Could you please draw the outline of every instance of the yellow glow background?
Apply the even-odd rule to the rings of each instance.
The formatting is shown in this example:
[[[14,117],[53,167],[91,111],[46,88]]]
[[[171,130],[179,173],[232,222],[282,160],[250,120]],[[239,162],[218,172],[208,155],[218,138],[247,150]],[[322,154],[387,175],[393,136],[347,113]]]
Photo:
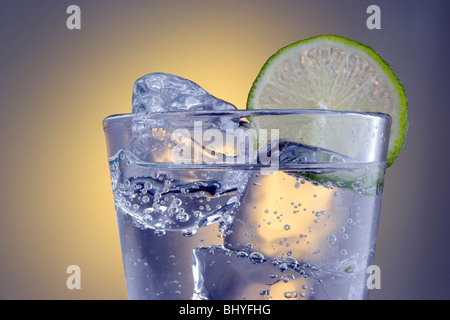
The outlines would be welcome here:
[[[145,74],[158,71],[171,73],[193,80],[212,94],[243,108],[251,85],[265,61],[280,48],[301,39],[320,34],[337,34],[372,45],[395,66],[402,64],[404,57],[412,60],[416,51],[410,50],[412,55],[395,56],[394,52],[405,46],[400,25],[389,26],[405,13],[411,18],[411,12],[399,6],[384,10],[383,30],[370,32],[366,27],[368,1],[294,1],[288,0],[174,1],[106,1],[8,0],[2,2],[0,13],[0,109],[0,177],[2,184],[0,195],[0,299],[126,299],[126,292],[102,126],[102,121],[107,115],[131,112],[131,94],[134,81]],[[66,25],[66,7],[76,3],[81,9],[81,30],[67,30]],[[73,264],[81,267],[81,290],[68,290],[66,286],[66,268]],[[408,66],[413,64],[405,62],[405,74],[415,79]],[[416,32],[421,32],[423,25],[419,23]]]

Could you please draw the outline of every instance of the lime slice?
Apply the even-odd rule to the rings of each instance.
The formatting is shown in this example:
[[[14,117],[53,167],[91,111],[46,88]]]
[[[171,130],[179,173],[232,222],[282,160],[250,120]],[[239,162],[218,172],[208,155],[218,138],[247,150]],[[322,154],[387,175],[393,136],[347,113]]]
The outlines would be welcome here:
[[[403,147],[408,125],[406,96],[402,85],[389,66],[373,49],[360,43],[342,37],[329,35],[323,35],[299,41],[281,49],[266,62],[253,84],[248,97],[247,109],[321,109],[362,112],[378,112],[390,114],[392,120],[387,166],[391,166]]]

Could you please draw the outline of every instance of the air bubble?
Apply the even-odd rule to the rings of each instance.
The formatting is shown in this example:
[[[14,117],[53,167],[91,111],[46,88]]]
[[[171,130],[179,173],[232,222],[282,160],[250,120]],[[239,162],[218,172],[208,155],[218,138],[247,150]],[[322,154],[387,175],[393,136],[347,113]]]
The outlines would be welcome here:
[[[335,235],[331,235],[327,237],[327,240],[330,245],[335,244],[337,240],[336,236]]]
[[[186,212],[181,212],[177,214],[176,218],[178,222],[180,222],[184,223],[188,221],[190,217]]]
[[[260,292],[261,297],[262,296],[267,295],[269,295],[269,291],[270,293],[269,289],[265,289],[261,291]]]
[[[146,223],[148,223],[152,222],[153,219],[151,215],[146,215],[143,217],[143,221]]]
[[[284,293],[284,297],[288,299],[292,298],[296,298],[297,296],[297,292],[295,291],[289,291],[291,292],[286,292]]]
[[[182,200],[178,198],[174,198],[172,203],[173,205],[178,207],[182,204]]]
[[[250,252],[249,258],[252,263],[256,264],[265,262],[267,260],[264,256],[264,255],[258,252],[252,252],[251,254]]]
[[[188,237],[190,237],[194,235],[195,233],[196,235],[197,229],[186,229],[182,231],[183,236]]]
[[[172,215],[178,212],[178,208],[174,207],[170,207],[168,210],[168,213],[170,217],[174,216]]]
[[[155,230],[154,233],[156,236],[161,236],[165,235],[166,231],[164,230]]]
[[[240,251],[236,253],[237,257],[240,258],[247,258],[248,256],[248,254],[247,253],[243,251]]]
[[[143,210],[143,213],[146,214],[150,214],[154,212],[154,208],[147,208]]]
[[[193,212],[194,217],[201,217],[202,216],[202,212],[198,210]]]
[[[288,257],[284,259],[284,262],[288,268],[292,269],[296,269],[298,266],[299,265],[297,260],[295,258],[291,257]]]

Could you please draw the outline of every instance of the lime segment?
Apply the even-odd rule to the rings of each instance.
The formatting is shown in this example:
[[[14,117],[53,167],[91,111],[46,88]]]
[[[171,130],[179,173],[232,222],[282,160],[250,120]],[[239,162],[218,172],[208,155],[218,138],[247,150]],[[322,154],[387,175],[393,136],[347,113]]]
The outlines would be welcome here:
[[[403,147],[408,125],[408,113],[406,96],[402,85],[389,66],[373,49],[360,43],[339,36],[323,35],[296,42],[279,50],[266,62],[255,80],[248,96],[247,109],[321,109],[363,112],[378,112],[390,114],[392,121],[387,164],[389,167],[398,156]]]

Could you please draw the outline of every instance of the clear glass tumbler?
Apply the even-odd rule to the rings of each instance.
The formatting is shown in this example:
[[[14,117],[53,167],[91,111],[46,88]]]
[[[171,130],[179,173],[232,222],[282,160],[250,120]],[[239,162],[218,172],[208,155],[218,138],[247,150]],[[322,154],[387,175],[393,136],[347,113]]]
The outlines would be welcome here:
[[[239,110],[233,111],[210,111],[112,115],[103,121],[128,294],[131,299],[367,299],[370,287],[368,267],[373,263],[391,121],[389,115],[374,113],[362,113],[319,110]]]

